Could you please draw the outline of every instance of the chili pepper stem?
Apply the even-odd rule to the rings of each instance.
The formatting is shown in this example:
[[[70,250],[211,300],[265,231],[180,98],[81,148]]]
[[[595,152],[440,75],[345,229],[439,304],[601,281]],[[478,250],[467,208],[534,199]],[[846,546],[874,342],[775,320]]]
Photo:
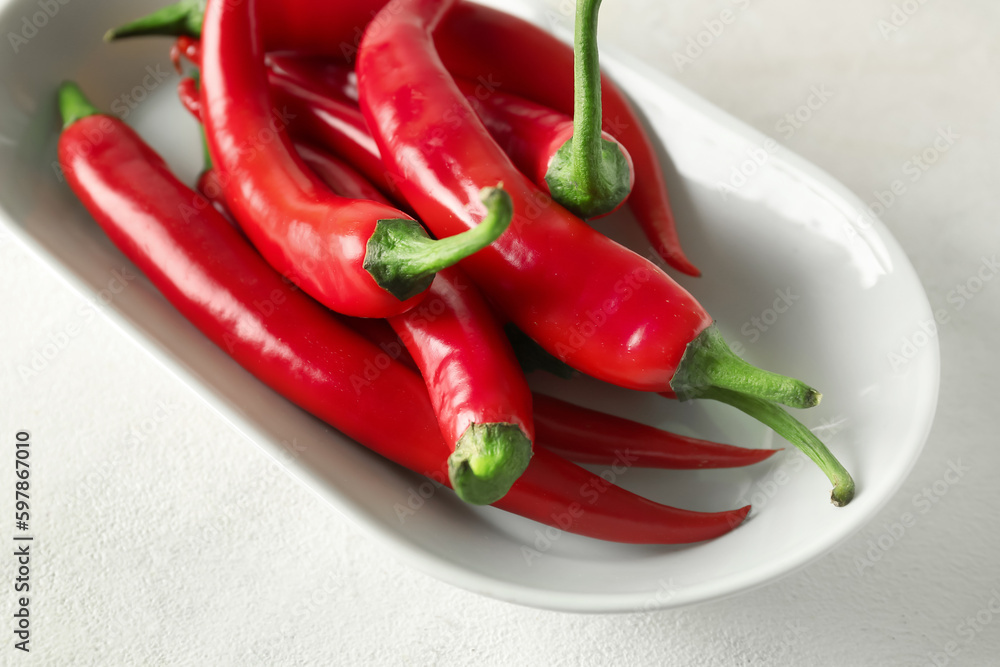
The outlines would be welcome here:
[[[574,100],[573,136],[555,153],[546,176],[546,181],[555,200],[581,218],[588,219],[611,212],[627,198],[631,189],[631,165],[616,142],[603,138],[601,112],[601,80],[597,42],[598,11],[602,0],[578,0],[575,23]]]
[[[81,119],[88,116],[101,114],[97,108],[93,106],[76,83],[67,81],[62,84],[58,92],[58,103],[64,129]]]
[[[517,425],[506,423],[473,424],[466,429],[448,460],[449,477],[453,488],[462,500],[471,504],[485,505],[494,503],[504,497],[512,485],[521,475],[527,467],[532,455],[532,442]]]
[[[680,401],[704,397],[704,392],[714,388],[731,390],[745,395],[779,403],[796,408],[807,408],[817,406],[823,396],[820,392],[796,379],[760,369],[748,363],[733,353],[713,323],[688,345],[680,363],[671,381],[671,387]]]
[[[513,205],[509,194],[499,186],[481,190],[480,196],[487,209],[486,215],[476,227],[452,236],[436,240],[430,238],[418,222],[406,219],[380,219],[367,245],[364,267],[381,286],[402,301],[420,293],[429,287],[436,272],[448,267],[484,248],[498,238],[510,224],[513,214]]]
[[[834,486],[831,495],[831,502],[838,507],[847,505],[855,496],[855,483],[850,474],[821,441],[806,427],[774,403],[723,388],[710,388],[703,393],[702,397],[722,402],[738,409],[768,426],[798,448],[817,464]]]
[[[204,15],[205,4],[203,0],[182,0],[175,4],[166,6],[154,12],[122,26],[109,30],[104,36],[104,41],[109,42],[123,38],[147,35],[200,36]]]

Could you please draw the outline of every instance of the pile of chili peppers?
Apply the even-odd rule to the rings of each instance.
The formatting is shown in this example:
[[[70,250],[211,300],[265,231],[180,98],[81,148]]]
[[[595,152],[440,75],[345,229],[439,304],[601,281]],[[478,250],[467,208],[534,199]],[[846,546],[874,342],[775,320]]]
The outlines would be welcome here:
[[[524,21],[478,5],[452,0],[355,0],[348,2],[185,0],[110,32],[108,40],[141,35],[174,35],[173,61],[196,69],[179,84],[180,101],[204,124],[207,166],[193,191],[127,125],[96,110],[75,84],[63,84],[59,97],[64,123],[58,154],[69,184],[106,233],[180,312],[239,363],[278,393],[394,462],[450,486],[466,502],[492,505],[575,533],[623,543],[685,543],[710,539],[738,527],[751,508],[705,513],[664,506],[621,489],[576,464],[611,465],[626,454],[629,465],[683,469],[749,466],[775,453],[691,439],[531,392],[525,379],[527,366],[579,372],[628,388],[683,400],[707,398],[727,403],[762,421],[810,456],[833,482],[833,504],[844,505],[854,496],[853,479],[821,442],[779,405],[808,409],[821,395],[803,382],[755,368],[731,352],[707,312],[657,265],[605,237],[583,221],[628,205],[664,261],[678,271],[699,275],[680,249],[663,177],[650,139],[627,99],[599,70],[596,37],[598,0],[579,0],[574,50]]]

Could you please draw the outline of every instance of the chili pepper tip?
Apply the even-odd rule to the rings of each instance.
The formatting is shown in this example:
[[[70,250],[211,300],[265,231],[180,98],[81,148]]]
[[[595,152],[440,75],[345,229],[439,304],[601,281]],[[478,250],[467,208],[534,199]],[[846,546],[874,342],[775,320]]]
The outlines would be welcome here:
[[[61,84],[58,93],[58,104],[63,123],[63,129],[67,128],[77,121],[85,117],[102,113],[97,108],[93,106],[76,83],[71,81],[67,81]]]
[[[532,455],[532,444],[521,428],[514,424],[505,423],[473,424],[466,429],[448,460],[449,476],[453,488],[460,498],[471,504],[484,505],[495,503],[506,495],[510,488],[526,469]]]

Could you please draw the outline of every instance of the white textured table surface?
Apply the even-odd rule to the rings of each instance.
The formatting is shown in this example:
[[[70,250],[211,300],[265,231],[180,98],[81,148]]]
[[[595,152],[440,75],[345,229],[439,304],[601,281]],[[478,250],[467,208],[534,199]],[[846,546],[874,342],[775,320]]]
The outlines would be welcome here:
[[[939,414],[924,453],[904,487],[871,525],[823,559],[775,583],[740,596],[678,611],[611,616],[578,616],[516,607],[449,587],[392,560],[311,494],[287,477],[9,239],[0,236],[0,379],[0,516],[10,517],[13,438],[17,429],[29,429],[34,437],[32,490],[36,499],[32,653],[12,651],[14,561],[0,557],[0,664],[257,664],[970,665],[996,664],[1000,647],[1000,454],[996,400],[1000,393],[1000,366],[994,342],[1000,330],[1000,195],[1000,150],[999,5],[987,0],[845,0],[832,4],[789,0],[606,0],[601,39],[641,58],[830,172],[868,202],[898,190],[882,216],[916,265],[934,308],[947,310],[948,322],[939,329],[943,368]],[[913,159],[950,133],[949,147],[922,166]],[[18,372],[45,350],[44,365],[35,375]]]

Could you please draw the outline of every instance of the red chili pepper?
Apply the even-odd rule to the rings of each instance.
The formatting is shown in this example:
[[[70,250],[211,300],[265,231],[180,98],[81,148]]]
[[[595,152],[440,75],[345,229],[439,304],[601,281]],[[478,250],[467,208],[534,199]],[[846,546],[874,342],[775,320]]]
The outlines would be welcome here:
[[[214,164],[225,177],[225,201],[246,233],[269,262],[326,305],[345,314],[361,316],[387,316],[405,312],[428,287],[435,272],[488,245],[504,230],[509,221],[491,214],[468,236],[432,241],[419,224],[392,207],[368,201],[348,199],[334,195],[295,156],[285,130],[289,120],[270,104],[263,53],[252,16],[253,3],[249,1],[233,5],[210,4],[205,17],[201,68],[202,114]]]
[[[200,122],[201,120],[201,98],[198,83],[193,77],[183,77],[178,84],[178,96],[184,108]]]
[[[531,393],[510,344],[486,302],[472,283],[455,267],[438,273],[426,299],[412,310],[389,319],[425,378],[445,440],[455,451],[449,458],[449,476],[453,487],[463,500],[476,504],[489,504],[501,498],[527,466],[531,456],[534,433]]]
[[[435,150],[437,157],[462,153],[476,169],[472,182],[462,182],[469,174],[444,174],[449,184],[435,183],[438,174],[424,163],[427,190],[433,190],[461,208],[453,220],[436,221],[438,235],[461,231],[479,205],[460,195],[479,190],[474,182],[492,169],[508,175],[521,191],[514,198],[521,223],[544,218],[545,225],[524,226],[522,237],[480,254],[463,263],[513,321],[552,352],[578,368],[604,379],[681,398],[711,398],[734,406],[767,424],[810,456],[834,483],[833,503],[843,506],[853,497],[854,484],[849,474],[818,439],[796,420],[764,398],[804,407],[817,403],[820,394],[798,382],[754,369],[731,353],[704,311],[687,293],[655,269],[614,244],[602,242],[547,204],[547,199],[528,186],[492,141],[484,142],[485,131],[436,58],[428,26],[442,15],[442,7],[423,7],[437,14],[432,21],[411,21],[409,51],[414,60],[397,59],[398,67],[383,78],[406,91],[408,82],[398,74],[406,71],[426,92],[399,98],[401,108],[414,115],[410,104],[425,96],[433,112],[424,114],[420,123],[396,125],[401,134],[420,125],[428,142],[440,140],[458,148],[457,152]],[[548,66],[548,60],[522,60],[535,44],[547,44],[554,63],[565,48],[548,35],[507,16],[470,5],[453,10],[447,17],[441,47],[479,34],[499,52],[529,36],[520,51],[498,59],[496,70],[478,69],[480,73],[502,72],[514,61],[535,72]],[[265,33],[269,48],[287,47],[313,53],[330,53],[330,44],[344,45],[359,24],[341,20],[336,10],[322,3],[292,30]],[[399,2],[376,17],[366,37],[370,42],[400,30]],[[477,60],[472,51],[464,55],[457,48],[454,72]],[[385,121],[397,117],[391,103],[382,99]],[[606,109],[616,92],[606,81],[603,91]],[[409,147],[413,155],[424,155],[418,137]],[[456,127],[440,127],[444,118],[453,126],[457,111],[463,122]],[[540,258],[569,256],[573,262],[551,262]],[[533,99],[544,99],[549,82],[545,82]],[[270,29],[282,23],[269,18],[261,22]],[[264,2],[261,14],[267,18],[274,7]],[[637,121],[625,127],[634,134],[642,129]],[[145,28],[125,28],[121,34],[138,34]],[[635,160],[639,154],[628,141],[623,140]],[[141,20],[148,26],[157,23],[156,16]],[[482,20],[481,33],[468,30]],[[636,159],[637,177],[645,167]],[[620,96],[623,111],[629,111],[626,99]],[[349,59],[354,52],[349,48],[342,54]],[[642,299],[633,298],[641,286]],[[499,34],[509,42],[495,42]],[[361,2],[349,6],[357,12]],[[391,43],[383,51],[392,54]]]
[[[626,419],[581,407],[553,397],[535,393],[534,399],[536,438],[538,444],[574,462],[601,465],[623,464],[638,467],[681,469],[725,468],[748,466],[767,459],[779,450],[747,449],[679,435]]]
[[[272,92],[279,104],[290,107],[297,116],[297,129],[341,153],[351,152],[352,160],[370,179],[387,180],[378,150],[356,105],[359,100],[354,69],[322,58],[285,54],[270,55]],[[554,173],[566,175],[574,172],[566,162],[569,153],[566,149],[575,135],[574,119],[526,99],[493,89],[489,83],[461,79],[456,82],[491,134],[519,169],[541,189],[550,192]],[[589,195],[590,204],[579,203],[592,209],[605,208],[607,213],[621,205],[634,180],[627,151],[606,132],[602,136],[605,154],[620,155],[625,165],[623,180],[609,193]],[[561,178],[553,182],[563,191],[572,190],[571,179]],[[618,157],[608,160],[618,165]]]
[[[121,121],[97,113],[74,84],[64,84],[59,95],[65,125],[59,144],[59,160],[71,188],[116,245],[187,319],[256,377],[287,398],[388,459],[447,485],[446,460],[450,452],[442,439],[421,377],[392,360],[373,379],[363,379],[367,366],[380,350],[338,321],[329,311],[286,283],[210,205],[192,206],[193,216],[182,216],[181,209],[200,197],[173,177],[164,161]],[[621,489],[551,453],[540,451],[507,496],[495,506],[570,532],[613,541],[640,543],[678,543],[705,540],[724,534],[742,522],[750,508],[717,513],[699,513],[659,505]],[[266,312],[258,306],[265,300],[274,306]]]
[[[361,177],[348,165],[331,154],[305,142],[296,141],[294,145],[295,152],[311,170],[315,174],[338,195],[345,198],[367,200],[390,206],[391,204],[369,181]],[[190,77],[183,77],[178,85],[178,95],[183,105],[196,119],[201,120],[201,99],[197,81]],[[199,177],[197,189],[219,208],[224,208],[223,188],[218,173],[213,169],[205,169]],[[206,162],[210,161],[206,154]],[[225,215],[230,215],[227,209]]]
[[[743,467],[759,463],[783,449],[750,449],[679,435],[624,418],[590,409],[543,394],[532,393],[532,409],[536,445],[576,463],[599,465],[626,465],[632,467],[686,470]],[[416,365],[399,336],[384,320],[365,318],[344,318],[346,323],[380,348],[388,357],[417,370]],[[426,302],[417,309],[427,306]]]
[[[472,80],[485,79],[502,87],[504,91],[530,99],[568,115],[574,112],[574,51],[549,33],[517,17],[475,3],[461,2],[449,11],[435,32],[438,53],[451,73]],[[623,92],[607,77],[601,77],[601,95],[604,128],[626,148],[633,162],[635,179],[628,204],[657,252],[670,266],[691,276],[701,275],[681,250],[663,172],[657,154],[640,118]],[[267,50],[293,50],[303,53],[334,56],[352,62],[364,29],[376,12],[386,5],[388,0],[355,0],[349,3],[314,3],[307,0],[273,1],[262,3],[259,10]],[[107,33],[107,40],[146,34],[200,35],[202,9],[196,0],[181,2]],[[383,18],[377,24],[380,30],[387,21]]]
[[[463,1],[452,8],[435,34],[438,53],[452,74],[471,79],[488,74],[507,92],[525,97],[566,114],[574,113],[574,51],[549,33],[528,22],[499,10]],[[643,121],[626,96],[607,76],[601,79],[601,95],[604,128],[628,150],[636,179],[627,203],[656,251],[670,266],[688,275],[697,276],[701,273],[686,257],[681,248],[664,176],[654,145],[645,130]]]
[[[558,192],[572,189],[569,178],[562,178],[562,182],[556,181],[556,191],[552,188],[553,174],[570,175],[566,146],[572,145],[573,137],[579,135],[575,131],[573,119],[559,112],[521,97],[498,91],[482,93],[483,84],[463,79],[456,79],[456,83],[489,132],[516,166],[537,186],[552,195],[561,204],[566,205],[566,201],[558,196]],[[605,154],[622,156],[608,159],[615,164],[623,164],[623,172],[617,193],[590,197],[591,201],[600,201],[604,206],[595,206],[590,210],[609,209],[581,217],[595,218],[613,211],[623,204],[634,182],[631,158],[625,149],[609,133],[604,132],[601,138]],[[566,207],[579,214],[580,207]],[[612,206],[606,203],[617,202]]]
[[[183,69],[182,58],[186,59],[199,69],[201,65],[201,57],[200,42],[195,37],[188,35],[181,35],[172,45],[169,53],[170,59],[174,67],[178,74],[184,74]]]
[[[454,450],[448,460],[449,481],[459,497],[472,504],[490,505],[503,497],[526,468],[531,457],[534,435],[531,394],[513,351],[494,315],[476,287],[454,266],[438,273],[424,300],[406,313],[389,318],[389,323],[403,342],[424,379],[445,441]],[[348,197],[350,192],[375,201],[386,201],[361,175],[346,165],[331,170],[332,156],[326,156],[326,163],[316,161],[324,155],[318,150],[303,155],[322,179],[335,193]],[[500,190],[482,199],[505,195]]]
[[[379,28],[365,33],[356,65],[362,109],[387,167],[396,174],[406,199],[440,238],[460,232],[472,225],[482,205],[469,196],[490,183],[503,182],[513,200],[515,215],[509,231],[494,244],[461,263],[503,314],[555,356],[586,373],[621,386],[675,395],[679,399],[708,398],[725,402],[761,419],[813,456],[834,484],[834,503],[845,504],[853,497],[854,485],[848,473],[817,438],[805,439],[791,415],[759,405],[774,400],[796,407],[816,406],[821,394],[799,381],[757,369],[731,353],[709,316],[693,297],[648,261],[594,231],[560,207],[546,205],[547,198],[525,179],[491,138],[436,55],[432,34],[437,23],[455,2],[436,0],[401,0],[375,18]]]
[[[381,187],[394,196],[398,196],[396,185],[387,172],[376,144],[356,103],[325,95],[322,87],[308,80],[291,75],[279,67],[273,67],[268,77],[272,97],[275,103],[295,115],[294,123],[291,129],[312,142],[323,146],[341,157],[356,168],[371,182]]]

